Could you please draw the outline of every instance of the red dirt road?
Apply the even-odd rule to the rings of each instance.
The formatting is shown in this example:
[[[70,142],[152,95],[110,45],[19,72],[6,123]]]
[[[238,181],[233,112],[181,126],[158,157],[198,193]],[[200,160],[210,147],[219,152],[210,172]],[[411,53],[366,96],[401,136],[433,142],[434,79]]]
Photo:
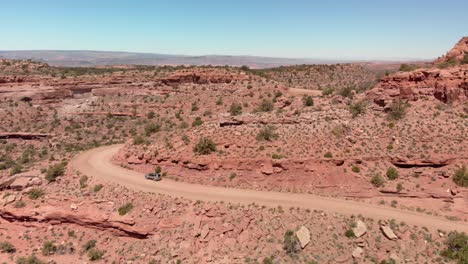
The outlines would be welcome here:
[[[112,163],[112,157],[122,145],[112,145],[98,148],[82,153],[72,161],[72,167],[83,174],[121,185],[134,190],[157,193],[189,199],[214,202],[219,201],[237,204],[255,204],[273,207],[281,206],[286,209],[292,207],[299,207],[347,215],[356,215],[360,214],[366,217],[385,220],[392,219],[404,222],[409,225],[414,225],[449,231],[454,230],[468,232],[468,223],[448,220],[444,218],[386,207],[377,206],[358,202],[305,194],[272,192],[207,186],[177,182],[167,179],[157,182],[146,180],[142,173],[123,168]]]

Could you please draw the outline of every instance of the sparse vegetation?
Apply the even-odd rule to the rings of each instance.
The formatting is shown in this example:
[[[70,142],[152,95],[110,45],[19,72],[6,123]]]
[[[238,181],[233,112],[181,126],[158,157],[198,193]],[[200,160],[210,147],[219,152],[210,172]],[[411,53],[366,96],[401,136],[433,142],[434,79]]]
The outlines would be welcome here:
[[[36,188],[32,189],[28,192],[28,195],[29,199],[34,200],[36,200],[45,195],[45,193],[42,189]]]
[[[45,241],[42,248],[42,254],[45,256],[49,256],[55,253],[57,249],[57,247],[54,243],[53,241]]]
[[[468,170],[466,166],[465,165],[455,171],[455,173],[453,177],[453,181],[458,185],[462,187],[468,187]]]
[[[283,244],[283,248],[286,252],[287,254],[291,256],[296,254],[296,253],[300,251],[300,247],[299,242],[297,238],[292,230],[287,230],[284,235]]]
[[[366,112],[367,102],[368,101],[362,100],[355,103],[350,104],[349,109],[349,110],[351,113],[353,118],[354,118],[363,114]]]
[[[0,252],[3,253],[14,253],[16,250],[15,246],[11,243],[7,241],[2,241],[4,242],[0,242]]]
[[[384,185],[385,181],[383,177],[379,174],[377,174],[373,176],[370,181],[372,185],[373,184],[376,187],[382,187]]]
[[[441,254],[443,256],[451,260],[457,261],[458,264],[463,264],[468,263],[468,236],[466,233],[452,232],[448,235],[447,244],[447,249],[443,250]]]
[[[406,111],[408,107],[408,103],[404,102],[401,100],[395,100],[390,106],[387,113],[387,119],[395,121],[400,120],[404,118],[406,114]]]
[[[50,166],[47,170],[45,178],[48,182],[55,182],[58,177],[63,176],[64,172],[65,172],[65,168],[67,164],[66,162],[60,162],[60,163]]]
[[[263,99],[259,106],[258,105],[257,111],[260,112],[269,112],[273,111],[274,107],[274,105],[272,101],[268,99]]]
[[[20,257],[16,260],[16,264],[45,264],[45,262],[44,262],[39,259],[38,259],[36,255],[30,255],[32,256],[24,257]]]
[[[127,203],[124,205],[117,209],[119,210],[118,211],[119,215],[123,216],[124,215],[128,214],[134,207],[132,203]]]
[[[314,101],[312,97],[313,96],[310,96],[304,95],[302,99],[303,103],[304,106],[309,107],[314,105]]]
[[[194,147],[193,151],[198,154],[201,155],[206,155],[211,154],[211,153],[216,151],[216,145],[212,139],[206,137],[202,137]]]
[[[230,109],[229,111],[232,116],[237,116],[242,114],[242,108],[241,104],[237,103],[233,103],[232,105],[231,103]]]
[[[256,137],[257,141],[272,141],[277,139],[279,135],[275,132],[276,128],[270,125],[267,125],[260,130]]]
[[[399,176],[398,171],[393,167],[389,167],[386,172],[386,175],[389,180],[394,180],[398,178]]]

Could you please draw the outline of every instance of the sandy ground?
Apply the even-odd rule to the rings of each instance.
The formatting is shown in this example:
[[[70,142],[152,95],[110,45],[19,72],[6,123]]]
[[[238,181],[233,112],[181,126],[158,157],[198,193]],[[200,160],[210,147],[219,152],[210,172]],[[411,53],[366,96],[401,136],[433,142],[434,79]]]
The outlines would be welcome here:
[[[98,148],[85,152],[75,158],[72,162],[72,167],[83,174],[119,184],[135,190],[158,193],[195,200],[208,201],[220,201],[243,204],[256,204],[274,207],[280,206],[285,208],[298,207],[350,215],[356,215],[360,214],[372,218],[384,220],[393,219],[402,221],[408,224],[443,230],[454,230],[468,232],[468,223],[451,221],[443,218],[391,208],[386,208],[353,201],[343,200],[306,194],[283,193],[207,186],[177,182],[166,179],[159,182],[153,182],[145,179],[143,174],[120,167],[112,163],[112,157],[123,145],[113,145]]]

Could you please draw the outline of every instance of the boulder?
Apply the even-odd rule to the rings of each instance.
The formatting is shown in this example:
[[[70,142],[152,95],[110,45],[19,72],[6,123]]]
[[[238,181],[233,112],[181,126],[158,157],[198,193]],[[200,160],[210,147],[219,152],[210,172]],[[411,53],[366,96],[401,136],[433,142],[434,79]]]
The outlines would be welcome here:
[[[386,225],[382,225],[381,228],[381,229],[383,233],[387,238],[391,240],[395,240],[398,239],[398,238],[391,228],[390,227]]]
[[[353,228],[353,231],[356,237],[358,238],[364,235],[367,231],[367,227],[365,223],[360,220],[358,220],[356,224],[357,224],[355,228]]]
[[[361,258],[364,251],[361,247],[357,247],[353,250],[352,255],[352,257],[355,259],[359,259]]]
[[[310,241],[310,232],[305,226],[301,226],[297,232],[296,230],[296,235],[300,243],[301,247],[301,248],[305,248]]]

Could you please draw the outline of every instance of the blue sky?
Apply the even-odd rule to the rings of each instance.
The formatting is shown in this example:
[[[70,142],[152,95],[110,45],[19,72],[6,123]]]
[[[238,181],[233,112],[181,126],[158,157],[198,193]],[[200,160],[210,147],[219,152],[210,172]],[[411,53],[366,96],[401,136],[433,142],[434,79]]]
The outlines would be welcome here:
[[[49,49],[56,50],[98,50],[143,52],[196,55],[215,54],[286,57],[368,59],[395,58],[432,58],[442,55],[463,36],[468,34],[468,0],[423,1],[395,0],[391,1],[369,0],[328,1],[302,0],[149,0],[0,0],[0,50],[25,50]]]

